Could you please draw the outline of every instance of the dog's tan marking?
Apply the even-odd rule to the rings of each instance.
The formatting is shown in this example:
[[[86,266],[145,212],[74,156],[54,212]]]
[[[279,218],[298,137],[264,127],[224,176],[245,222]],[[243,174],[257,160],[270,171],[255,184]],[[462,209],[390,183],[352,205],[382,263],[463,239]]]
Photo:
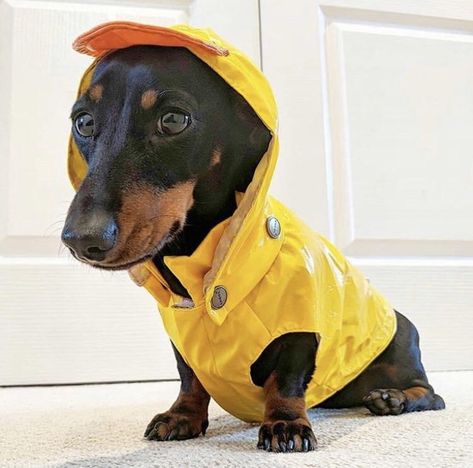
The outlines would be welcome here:
[[[152,252],[164,239],[176,222],[182,227],[185,223],[187,212],[192,206],[195,181],[186,181],[164,191],[159,191],[148,185],[137,186],[123,195],[121,211],[118,216],[119,234],[119,239],[107,262],[109,266],[131,262]]]
[[[407,389],[403,390],[403,392],[408,399],[413,401],[416,400],[423,398],[427,396],[431,393],[429,389],[423,387],[417,386],[415,387],[411,387]]]
[[[144,92],[141,97],[141,107],[146,110],[151,108],[156,102],[157,98],[157,93],[154,89],[149,89]]]
[[[96,103],[97,103],[102,99],[103,91],[103,85],[99,84],[95,84],[89,89],[88,93],[91,99]]]
[[[211,160],[211,167],[213,167],[219,164],[220,164],[221,160],[222,153],[220,149],[221,148],[215,148],[212,153]]]
[[[163,192],[159,197],[159,208],[164,213],[173,212],[183,214],[183,220],[187,212],[191,207],[193,203],[193,198],[192,196],[195,185],[195,181],[191,181],[179,184]]]
[[[277,387],[277,381],[276,374],[274,371],[265,383],[264,387],[265,399],[265,420],[270,420],[281,419],[281,413],[293,414],[294,419],[301,418],[308,422],[308,417],[306,411],[305,401],[303,397],[282,397]]]

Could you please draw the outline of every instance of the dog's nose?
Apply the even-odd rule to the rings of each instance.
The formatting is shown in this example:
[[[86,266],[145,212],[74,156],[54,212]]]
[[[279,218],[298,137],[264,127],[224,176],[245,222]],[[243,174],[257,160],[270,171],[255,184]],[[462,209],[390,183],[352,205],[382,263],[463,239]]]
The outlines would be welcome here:
[[[61,236],[63,243],[73,251],[79,258],[94,261],[102,261],[106,258],[107,254],[116,244],[118,233],[118,229],[117,225],[111,216],[105,213],[94,213],[89,216],[84,217],[80,217],[77,223],[66,223]]]

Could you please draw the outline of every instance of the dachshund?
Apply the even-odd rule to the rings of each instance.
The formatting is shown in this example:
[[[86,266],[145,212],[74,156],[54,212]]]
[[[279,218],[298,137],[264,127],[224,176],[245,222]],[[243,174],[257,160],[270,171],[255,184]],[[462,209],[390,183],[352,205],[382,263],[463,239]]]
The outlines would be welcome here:
[[[185,298],[190,298],[189,293],[164,262],[165,256],[190,256],[214,226],[232,216],[236,208],[235,192],[245,192],[271,139],[270,133],[246,101],[213,70],[185,48],[148,46],[143,45],[112,51],[98,63],[87,91],[81,95],[72,108],[72,137],[88,164],[88,172],[71,204],[62,234],[62,240],[76,259],[97,268],[109,270],[124,270],[151,259],[172,291]],[[251,368],[251,379],[265,391],[265,417],[259,431],[258,448],[268,451],[308,451],[316,448],[316,440],[304,406],[304,393],[314,372],[318,342],[313,333],[297,333],[284,334],[270,343]],[[444,400],[431,387],[420,359],[419,338],[416,327],[405,317],[396,311],[397,331],[387,348],[359,375],[346,386],[318,406],[326,408],[343,408],[364,405],[375,415],[395,415],[408,412],[445,408]],[[205,434],[208,424],[208,405],[211,397],[173,344],[181,383],[180,394],[169,410],[154,417],[144,432],[148,440],[182,440]]]

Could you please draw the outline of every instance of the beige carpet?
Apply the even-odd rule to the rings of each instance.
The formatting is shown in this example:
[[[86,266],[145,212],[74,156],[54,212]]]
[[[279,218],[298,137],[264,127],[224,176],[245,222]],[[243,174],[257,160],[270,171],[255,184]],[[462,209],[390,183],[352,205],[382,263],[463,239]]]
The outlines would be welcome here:
[[[355,467],[473,467],[473,372],[431,373],[431,382],[445,399],[448,409],[444,411],[419,413],[390,417],[374,417],[364,409],[331,411],[314,409],[310,412],[319,445],[318,451],[305,454],[269,454],[256,450],[257,427],[240,422],[212,404],[210,425],[207,435],[191,441],[157,443],[144,440],[142,434],[151,417],[157,412],[166,409],[177,391],[178,383],[134,384],[41,388],[0,389],[0,467],[14,466],[115,467],[164,467],[253,466],[276,467],[280,466]]]

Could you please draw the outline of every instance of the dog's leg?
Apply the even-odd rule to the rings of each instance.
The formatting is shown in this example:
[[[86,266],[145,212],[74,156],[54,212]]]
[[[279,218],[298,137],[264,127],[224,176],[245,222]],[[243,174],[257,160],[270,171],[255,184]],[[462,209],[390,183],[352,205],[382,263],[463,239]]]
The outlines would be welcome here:
[[[160,441],[169,440],[183,440],[198,437],[201,432],[204,436],[208,425],[208,406],[210,401],[210,397],[197,378],[192,370],[185,362],[173,344],[173,349],[176,357],[178,369],[181,380],[181,385],[180,392],[177,399],[168,411],[155,416],[149,424],[144,435],[149,440],[156,440]]]
[[[389,346],[354,380],[319,406],[327,408],[339,408],[364,405],[373,413],[377,415],[396,415],[407,412],[444,409],[445,404],[442,398],[436,394],[429,382],[422,363],[419,345],[419,336],[415,327],[408,319],[396,311],[397,325],[397,331]]]
[[[265,410],[264,421],[259,431],[258,448],[268,451],[280,452],[293,451],[305,451],[314,450],[317,443],[306,412],[304,395],[308,384],[314,371],[315,355],[314,345],[307,342],[307,338],[301,336],[299,339],[292,337],[287,340],[280,353],[275,367],[265,382],[263,387],[265,395]]]
[[[385,373],[384,384],[381,388],[374,386],[374,390],[369,391],[363,399],[363,403],[375,415],[396,415],[409,412],[444,409],[445,404],[442,398],[434,392],[433,388],[429,383],[421,359],[419,344],[419,335],[414,325],[400,313],[396,312],[398,328],[395,337],[384,353],[378,359],[373,368],[374,373],[378,369],[378,379],[371,378],[372,385],[376,382],[379,386],[379,376]],[[366,375],[370,379],[369,370]]]

